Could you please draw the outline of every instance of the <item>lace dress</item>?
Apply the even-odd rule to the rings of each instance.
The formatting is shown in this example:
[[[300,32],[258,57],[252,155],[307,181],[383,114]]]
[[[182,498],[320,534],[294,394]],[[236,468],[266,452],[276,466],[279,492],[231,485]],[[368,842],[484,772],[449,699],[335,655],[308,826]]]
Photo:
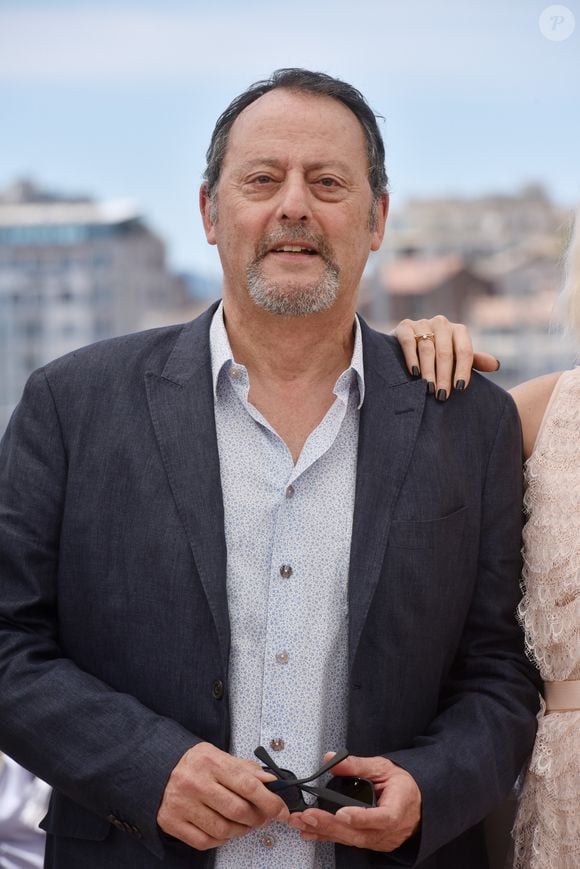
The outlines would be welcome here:
[[[526,488],[525,503],[528,518],[524,531],[524,597],[518,610],[525,631],[528,653],[534,658],[545,681],[580,680],[580,368],[575,368],[559,377],[543,421],[533,453],[526,464]],[[551,712],[546,715],[544,703],[539,714],[537,737],[529,769],[526,776],[513,832],[515,849],[514,866],[518,869],[580,869],[580,711]]]

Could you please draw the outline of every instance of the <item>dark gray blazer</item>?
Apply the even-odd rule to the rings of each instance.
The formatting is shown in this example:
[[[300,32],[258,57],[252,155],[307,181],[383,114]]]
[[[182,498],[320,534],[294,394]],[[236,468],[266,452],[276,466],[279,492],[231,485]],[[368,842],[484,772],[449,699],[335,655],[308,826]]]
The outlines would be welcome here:
[[[148,869],[164,858],[166,867],[210,867],[214,857],[167,841],[156,826],[156,814],[168,776],[181,755],[200,739],[229,748],[228,671],[229,631],[226,591],[226,551],[208,341],[211,309],[194,322],[99,343],[64,357],[32,375],[2,443],[0,465],[0,747],[56,788],[45,826],[48,832],[47,865],[59,869]],[[413,774],[423,793],[423,819],[419,840],[396,856],[337,847],[337,867],[419,865],[431,869],[475,869],[486,865],[480,820],[510,789],[532,745],[538,696],[534,675],[523,654],[522,639],[514,619],[520,566],[521,468],[519,423],[510,397],[477,375],[465,394],[456,393],[444,404],[425,397],[425,382],[408,376],[396,341],[363,325],[366,395],[361,413],[355,511],[350,568],[350,693],[348,747],[354,755],[385,754]]]

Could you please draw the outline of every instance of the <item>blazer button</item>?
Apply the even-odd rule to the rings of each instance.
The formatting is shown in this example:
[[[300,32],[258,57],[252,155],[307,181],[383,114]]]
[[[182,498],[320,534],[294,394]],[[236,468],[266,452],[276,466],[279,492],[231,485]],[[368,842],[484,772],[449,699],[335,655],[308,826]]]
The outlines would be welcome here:
[[[220,680],[215,680],[212,685],[212,695],[216,700],[220,700],[224,697],[225,689],[224,683]]]
[[[107,819],[116,829],[121,830],[125,829],[123,821],[113,815],[109,815]]]

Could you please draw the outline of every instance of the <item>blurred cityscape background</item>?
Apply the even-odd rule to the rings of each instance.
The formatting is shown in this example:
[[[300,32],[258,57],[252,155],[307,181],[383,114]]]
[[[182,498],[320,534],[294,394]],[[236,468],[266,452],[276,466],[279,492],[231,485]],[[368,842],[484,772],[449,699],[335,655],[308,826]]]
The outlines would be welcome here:
[[[387,330],[405,316],[418,317],[441,313],[470,325],[476,347],[493,353],[503,362],[497,380],[507,387],[525,378],[570,365],[575,355],[553,321],[554,300],[562,282],[562,261],[580,191],[579,30],[562,40],[553,39],[537,24],[546,4],[517,0],[508,7],[494,0],[483,10],[450,0],[434,7],[423,1],[360,0],[358,5],[321,2],[316,9],[299,0],[291,15],[257,0],[242,8],[227,0],[216,11],[196,2],[141,0],[53,2],[0,2],[0,433],[4,428],[30,372],[53,358],[88,343],[127,332],[190,319],[220,295],[219,264],[214,250],[207,247],[195,209],[205,150],[215,120],[234,94],[279,66],[309,66],[351,80],[386,117],[384,128],[393,203],[383,248],[371,258],[361,286],[360,311],[373,325]]]

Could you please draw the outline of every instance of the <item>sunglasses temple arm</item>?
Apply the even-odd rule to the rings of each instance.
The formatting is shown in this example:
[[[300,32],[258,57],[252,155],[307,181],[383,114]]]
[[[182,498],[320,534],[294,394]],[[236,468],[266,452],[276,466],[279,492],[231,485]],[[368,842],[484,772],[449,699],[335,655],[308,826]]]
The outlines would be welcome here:
[[[300,785],[301,789],[319,798],[338,805],[342,807],[358,807],[367,809],[371,807],[369,804],[344,795],[336,791],[327,788],[316,786]]]
[[[344,760],[349,756],[349,751],[345,748],[340,749],[319,769],[313,774],[305,778],[299,779],[288,780],[284,771],[280,769],[263,746],[259,746],[254,750],[254,755],[276,775],[282,780],[287,781],[292,785],[301,785],[314,780],[320,777]]]
[[[328,760],[316,773],[312,778],[317,778],[323,775],[339,763],[346,759],[349,755],[349,751],[345,747],[337,750],[333,757]]]
[[[303,784],[314,780],[320,777],[344,760],[349,756],[349,751],[346,749],[339,749],[334,756],[312,775],[300,779],[296,779],[293,784],[301,786]]]
[[[254,755],[274,773],[280,778],[284,778],[283,772],[277,765],[263,746],[259,746],[254,750]]]

